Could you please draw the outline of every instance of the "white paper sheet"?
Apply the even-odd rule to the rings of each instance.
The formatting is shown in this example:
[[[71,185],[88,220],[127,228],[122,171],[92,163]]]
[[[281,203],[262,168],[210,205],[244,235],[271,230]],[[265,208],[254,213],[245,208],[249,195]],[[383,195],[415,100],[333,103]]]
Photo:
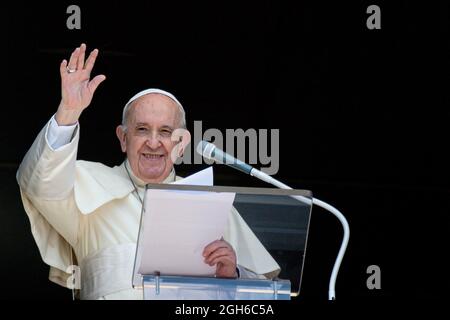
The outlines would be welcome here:
[[[143,218],[143,227],[140,231],[139,247],[136,261],[138,274],[153,274],[158,271],[162,275],[201,276],[214,276],[216,267],[212,267],[204,263],[203,250],[207,245],[223,236],[235,195],[234,193],[191,192],[183,191],[148,189],[145,198],[145,214]],[[212,185],[213,178],[211,166],[196,174],[176,182],[176,184],[205,185]]]
[[[173,184],[190,185],[209,186],[213,186],[213,167],[211,166],[199,172],[198,172],[180,180],[178,180],[172,183]]]

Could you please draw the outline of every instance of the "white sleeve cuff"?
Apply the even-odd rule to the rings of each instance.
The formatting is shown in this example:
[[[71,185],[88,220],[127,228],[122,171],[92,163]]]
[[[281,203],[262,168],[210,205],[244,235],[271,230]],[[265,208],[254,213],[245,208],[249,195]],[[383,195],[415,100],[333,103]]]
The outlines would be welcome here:
[[[239,279],[267,279],[264,275],[260,275],[253,272],[243,267],[244,266],[237,265],[238,280]]]
[[[65,126],[59,126],[56,121],[54,115],[50,121],[47,132],[46,136],[47,144],[51,149],[56,150],[70,143],[71,141],[78,123],[73,125]]]

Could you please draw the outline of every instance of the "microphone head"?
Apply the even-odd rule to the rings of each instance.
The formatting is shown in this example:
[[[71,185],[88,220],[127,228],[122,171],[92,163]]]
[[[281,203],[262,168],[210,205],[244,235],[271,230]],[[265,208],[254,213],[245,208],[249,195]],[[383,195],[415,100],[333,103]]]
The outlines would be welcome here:
[[[196,148],[196,152],[204,157],[204,158],[209,159],[213,159],[212,153],[216,147],[215,145],[209,142],[203,140],[199,142]]]

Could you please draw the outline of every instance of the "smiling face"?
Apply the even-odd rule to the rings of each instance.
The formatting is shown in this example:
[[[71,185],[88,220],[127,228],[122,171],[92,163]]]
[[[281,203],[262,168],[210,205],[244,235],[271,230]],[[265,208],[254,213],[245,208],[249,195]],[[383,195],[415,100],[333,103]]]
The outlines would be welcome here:
[[[134,101],[129,110],[126,129],[122,126],[118,126],[116,132],[121,144],[122,151],[126,153],[129,162],[134,175],[142,180],[146,183],[159,183],[165,180],[170,173],[173,167],[173,163],[170,156],[172,151],[176,144],[171,138],[172,132],[179,127],[180,121],[180,116],[177,104],[171,99],[164,95],[151,93],[143,96]]]

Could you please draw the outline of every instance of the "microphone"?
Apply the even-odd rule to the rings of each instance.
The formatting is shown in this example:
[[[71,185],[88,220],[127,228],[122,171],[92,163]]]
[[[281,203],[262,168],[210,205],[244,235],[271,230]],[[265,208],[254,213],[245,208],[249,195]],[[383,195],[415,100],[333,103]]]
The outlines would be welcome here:
[[[202,140],[197,145],[196,151],[205,158],[210,160],[214,160],[220,164],[225,164],[247,174],[251,174],[253,167],[243,162],[218,148],[213,144],[209,142]]]
[[[273,178],[269,175],[232,156],[229,154],[218,148],[212,143],[203,140],[198,143],[196,148],[196,152],[201,155],[205,158],[211,160],[215,160],[219,164],[224,164],[257,178],[268,183],[276,186],[282,189],[290,189],[290,187]]]
[[[281,189],[292,189],[291,187],[279,181],[265,173],[251,166],[228,154],[218,148],[212,143],[202,140],[197,146],[196,151],[206,159],[214,160],[220,164],[225,164],[275,186]],[[342,261],[349,241],[350,233],[350,229],[347,221],[344,215],[339,210],[327,203],[316,198],[309,199],[302,196],[292,196],[296,199],[304,203],[317,205],[331,213],[341,222],[344,234],[339,252],[334,265],[330,279],[329,286],[329,300],[335,300],[335,285],[339,269]]]

